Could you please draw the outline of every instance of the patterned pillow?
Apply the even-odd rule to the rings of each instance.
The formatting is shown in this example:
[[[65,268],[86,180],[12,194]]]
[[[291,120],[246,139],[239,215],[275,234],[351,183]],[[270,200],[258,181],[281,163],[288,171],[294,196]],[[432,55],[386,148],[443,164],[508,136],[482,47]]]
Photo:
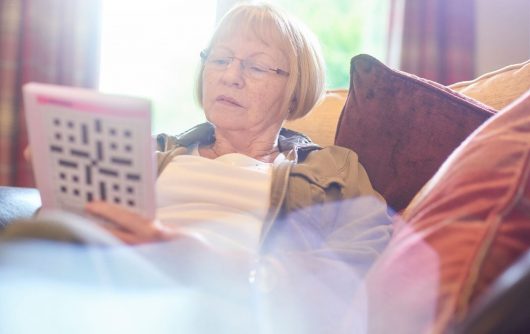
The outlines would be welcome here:
[[[400,71],[392,70],[371,56],[359,55],[351,59],[349,95],[340,117],[335,140],[336,145],[348,147],[357,153],[360,161],[366,169],[374,187],[387,201],[388,205],[396,211],[402,210],[425,183],[429,180],[452,151],[476,128],[495,113],[495,110],[451,90],[442,85]]]

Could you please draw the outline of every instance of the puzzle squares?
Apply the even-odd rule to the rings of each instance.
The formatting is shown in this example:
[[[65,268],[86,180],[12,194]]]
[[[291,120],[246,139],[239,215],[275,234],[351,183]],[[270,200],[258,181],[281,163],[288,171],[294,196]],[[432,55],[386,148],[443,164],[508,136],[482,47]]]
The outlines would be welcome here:
[[[65,209],[70,211],[81,212],[86,202],[101,200],[119,204],[150,217],[154,217],[154,164],[150,130],[150,114],[149,103],[141,99],[111,96],[89,91],[72,88],[35,84],[25,85],[24,90],[29,133],[37,184],[41,193],[44,207]]]

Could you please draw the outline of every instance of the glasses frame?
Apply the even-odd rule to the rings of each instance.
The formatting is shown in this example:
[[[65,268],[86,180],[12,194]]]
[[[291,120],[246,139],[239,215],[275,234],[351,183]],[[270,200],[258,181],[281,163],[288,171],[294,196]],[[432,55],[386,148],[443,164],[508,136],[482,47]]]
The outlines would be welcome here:
[[[287,78],[290,74],[289,72],[284,70],[280,68],[274,68],[266,66],[264,69],[281,76],[286,76]],[[204,66],[205,65],[206,65],[209,55],[209,51],[207,50],[203,50],[200,52],[200,56]],[[242,68],[245,69],[244,63],[245,59],[243,59],[233,56],[226,56],[225,58],[231,59],[231,63],[227,65],[227,68],[231,65],[234,59],[236,59],[240,61],[242,65]]]

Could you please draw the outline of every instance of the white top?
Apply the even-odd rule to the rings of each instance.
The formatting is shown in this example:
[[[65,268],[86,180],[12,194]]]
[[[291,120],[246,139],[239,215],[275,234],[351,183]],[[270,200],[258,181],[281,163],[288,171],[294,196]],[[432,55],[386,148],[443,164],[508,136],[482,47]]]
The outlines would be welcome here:
[[[183,155],[175,156],[162,172],[157,181],[157,218],[164,223],[177,224],[183,233],[189,233],[220,246],[232,247],[252,251],[256,250],[262,225],[266,216],[269,206],[272,170],[272,164],[259,161],[242,154],[234,153],[224,155],[212,160],[199,156],[198,147],[194,147],[191,155]]]

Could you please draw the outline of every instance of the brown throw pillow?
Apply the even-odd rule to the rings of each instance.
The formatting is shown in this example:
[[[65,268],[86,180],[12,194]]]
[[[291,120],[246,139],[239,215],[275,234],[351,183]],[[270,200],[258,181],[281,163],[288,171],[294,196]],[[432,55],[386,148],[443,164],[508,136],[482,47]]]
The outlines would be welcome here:
[[[367,171],[374,188],[386,199],[389,207],[397,211],[402,210],[425,183],[429,180],[452,151],[476,128],[495,113],[495,110],[469,98],[463,96],[437,83],[402,72],[391,69],[369,55],[359,55],[351,59],[349,94],[339,120],[335,142],[338,145],[350,148],[358,154],[360,161]]]
[[[367,291],[369,303],[370,327],[377,333],[444,333],[464,318],[475,301],[507,267],[530,248],[530,90],[525,95],[485,123],[470,136],[447,160],[407,211],[402,221],[397,223],[392,240],[367,276]]]

